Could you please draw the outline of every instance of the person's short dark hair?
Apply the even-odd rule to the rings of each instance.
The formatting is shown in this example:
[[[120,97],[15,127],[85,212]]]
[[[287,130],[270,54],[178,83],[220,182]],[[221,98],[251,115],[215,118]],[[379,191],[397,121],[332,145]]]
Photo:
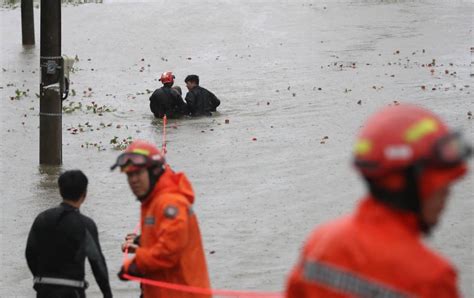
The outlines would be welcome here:
[[[195,84],[199,85],[199,76],[197,75],[188,75],[185,79],[185,83],[190,82],[197,83]]]
[[[58,184],[62,198],[73,201],[78,201],[81,197],[81,196],[85,194],[87,190],[88,180],[86,176],[82,171],[78,170],[70,170],[61,174],[58,179]]]

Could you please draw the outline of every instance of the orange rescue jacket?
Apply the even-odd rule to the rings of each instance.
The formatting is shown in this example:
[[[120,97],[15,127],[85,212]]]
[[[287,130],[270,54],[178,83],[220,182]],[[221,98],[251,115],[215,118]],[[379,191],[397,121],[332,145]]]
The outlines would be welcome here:
[[[425,246],[420,239],[420,232],[415,215],[394,210],[370,197],[362,201],[355,214],[322,226],[314,231],[305,245],[299,261],[290,275],[287,286],[286,297],[290,298],[321,297],[405,297],[454,298],[459,297],[455,270],[448,262]]]
[[[192,208],[194,200],[194,194],[191,184],[183,173],[175,173],[168,167],[159,179],[150,195],[141,205],[141,228],[140,247],[136,250],[135,261],[138,272],[146,278],[172,283],[205,288],[210,288],[210,284],[202,241],[197,218]],[[210,296],[190,294],[142,284],[142,290],[145,298],[205,298]]]

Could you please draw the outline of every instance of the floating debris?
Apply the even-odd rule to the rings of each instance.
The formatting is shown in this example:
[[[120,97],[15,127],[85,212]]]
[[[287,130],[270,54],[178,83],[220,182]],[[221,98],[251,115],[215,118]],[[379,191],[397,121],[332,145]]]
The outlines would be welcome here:
[[[73,112],[78,110],[82,110],[82,103],[80,102],[76,102],[72,101],[67,105],[63,106],[63,108],[62,108],[64,113],[73,113]]]
[[[10,100],[19,100],[23,97],[28,97],[28,93],[26,93],[30,91],[29,90],[28,88],[26,91],[19,90],[21,89],[16,89],[15,91],[15,95],[10,97]],[[9,84],[6,85],[9,86]]]
[[[133,138],[130,136],[124,139],[120,140],[119,139],[117,136],[113,136],[115,137],[110,140],[110,143],[113,149],[118,150],[123,150],[127,148],[133,141]]]
[[[103,113],[108,112],[112,112],[116,111],[116,109],[105,106],[107,105],[100,106],[96,103],[93,100],[91,105],[86,105],[86,107],[88,111],[92,111],[95,114],[99,114],[97,115],[102,116]]]
[[[100,151],[104,151],[106,150],[105,146],[102,145],[102,142],[97,143],[87,142],[83,143],[85,144],[81,144],[81,148],[96,148],[100,153]]]

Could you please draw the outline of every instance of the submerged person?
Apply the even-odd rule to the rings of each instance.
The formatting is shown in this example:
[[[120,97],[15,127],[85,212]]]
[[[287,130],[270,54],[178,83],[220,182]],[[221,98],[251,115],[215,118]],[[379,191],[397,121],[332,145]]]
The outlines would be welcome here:
[[[471,148],[463,142],[458,134],[454,133],[435,115],[429,111],[413,105],[400,105],[383,109],[369,119],[360,133],[354,149],[354,165],[368,184],[368,193],[353,214],[317,228],[308,239],[302,251],[300,259],[288,280],[286,298],[325,297],[459,297],[455,270],[449,262],[424,245],[419,236],[428,234],[438,222],[449,196],[451,185],[467,172],[466,160],[471,154]]]
[[[213,111],[214,113],[219,105],[220,105],[220,101],[213,93],[199,85],[199,76],[195,75],[188,75],[185,79],[186,86],[188,90],[188,92],[185,98],[191,116],[200,116],[202,115],[211,116]]]
[[[172,72],[164,72],[159,79],[163,85],[162,87],[154,91],[150,98],[150,109],[156,118],[163,118],[166,114],[167,118],[178,118],[184,115],[188,114],[187,104],[183,100],[181,94],[181,89],[178,87],[173,87],[175,77]]]
[[[28,238],[26,249],[26,257],[29,268],[34,277],[34,288],[39,298],[85,297],[85,290],[88,284],[85,280],[85,258],[88,258],[95,278],[102,292],[104,297],[112,297],[105,258],[102,254],[96,225],[92,219],[80,213],[79,209],[86,198],[88,179],[80,170],[73,170],[62,173],[57,181],[63,201],[59,206],[46,210],[37,216],[31,228]]]
[[[141,204],[141,235],[128,234],[121,250],[135,253],[135,257],[124,263],[118,277],[124,280],[123,274],[127,274],[170,283],[205,288],[209,288],[210,284],[202,241],[197,216],[193,210],[194,194],[192,187],[184,173],[174,173],[166,163],[163,154],[153,145],[144,141],[136,140],[118,157],[116,162],[111,169],[118,167],[126,174],[130,188]],[[144,298],[164,297],[181,298],[207,298],[211,296],[191,294],[142,284],[142,293]]]

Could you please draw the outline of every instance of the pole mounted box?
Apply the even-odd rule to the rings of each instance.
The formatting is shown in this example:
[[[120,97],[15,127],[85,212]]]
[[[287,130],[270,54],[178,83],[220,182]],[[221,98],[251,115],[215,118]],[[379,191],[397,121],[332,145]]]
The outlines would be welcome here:
[[[59,83],[59,87],[62,100],[65,100],[68,96],[70,81],[69,77],[75,61],[73,58],[64,55],[61,57],[41,57],[41,63],[40,61],[41,71],[41,92],[44,92],[44,88]]]

